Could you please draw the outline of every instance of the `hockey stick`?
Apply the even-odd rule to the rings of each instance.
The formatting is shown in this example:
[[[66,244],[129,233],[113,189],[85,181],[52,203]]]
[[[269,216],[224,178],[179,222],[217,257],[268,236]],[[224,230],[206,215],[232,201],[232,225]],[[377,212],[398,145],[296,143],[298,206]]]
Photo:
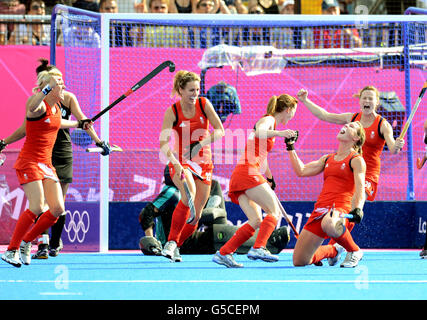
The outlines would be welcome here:
[[[423,87],[411,112],[400,134],[399,138],[402,139],[405,135],[411,123],[415,113],[416,112],[421,101],[427,89],[427,81],[426,81],[423,86]]]
[[[287,222],[289,226],[290,226],[294,233],[295,238],[298,239],[299,235],[299,234],[292,222],[289,218],[279,199],[275,193],[273,192],[275,196],[280,209],[282,214]]]
[[[167,60],[162,63],[137,83],[133,86],[126,92],[107,107],[100,112],[91,119],[92,123],[116,105],[134,92],[144,85],[158,74],[164,69],[169,66],[169,72],[174,72],[175,70],[175,64],[171,61]]]
[[[5,154],[1,153],[0,154],[0,165],[1,167],[4,163],[6,159],[6,158]]]
[[[188,201],[188,205],[190,209],[190,216],[186,223],[191,223],[194,219],[196,215],[194,204],[189,188],[187,183],[185,179],[184,173],[182,170],[181,175],[181,180],[182,180],[186,196],[187,196]]]
[[[103,152],[104,150],[100,147],[90,147],[86,149],[86,152],[92,153],[97,152]],[[122,152],[123,150],[122,148],[116,145],[112,145],[111,147],[111,151],[118,152]]]

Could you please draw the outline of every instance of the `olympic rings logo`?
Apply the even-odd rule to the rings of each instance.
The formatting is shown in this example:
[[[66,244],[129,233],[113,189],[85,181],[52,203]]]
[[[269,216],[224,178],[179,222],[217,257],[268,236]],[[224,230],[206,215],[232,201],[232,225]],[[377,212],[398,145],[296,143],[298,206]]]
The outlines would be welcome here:
[[[86,235],[89,230],[90,226],[90,220],[88,212],[86,210],[81,213],[77,210],[72,213],[67,209],[67,213],[69,217],[69,222],[65,224],[64,229],[67,232],[69,241],[72,243],[77,240],[81,244],[84,240]]]

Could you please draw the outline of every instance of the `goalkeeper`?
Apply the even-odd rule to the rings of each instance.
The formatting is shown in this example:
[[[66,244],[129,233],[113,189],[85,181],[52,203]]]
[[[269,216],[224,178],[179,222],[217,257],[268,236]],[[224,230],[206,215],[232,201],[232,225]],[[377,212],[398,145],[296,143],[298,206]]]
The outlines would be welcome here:
[[[188,254],[211,254],[216,252],[236,231],[238,227],[227,224],[227,215],[221,187],[219,183],[213,179],[209,198],[202,212],[199,231],[194,232],[189,238],[178,245],[182,245],[180,249],[181,253]],[[165,185],[161,192],[153,201],[148,203],[141,211],[139,215],[139,222],[145,234],[140,240],[139,246],[142,252],[146,255],[160,255],[163,246],[167,241],[172,218],[172,214],[176,206],[180,199],[180,192],[174,185],[170,177],[168,165],[164,171],[164,180]],[[278,253],[285,248],[289,240],[289,234],[286,227],[281,227],[274,231],[270,237],[267,244],[269,250],[273,253]],[[245,243],[236,253],[246,254],[255,241],[256,235]],[[179,256],[174,259],[177,262],[181,261]]]

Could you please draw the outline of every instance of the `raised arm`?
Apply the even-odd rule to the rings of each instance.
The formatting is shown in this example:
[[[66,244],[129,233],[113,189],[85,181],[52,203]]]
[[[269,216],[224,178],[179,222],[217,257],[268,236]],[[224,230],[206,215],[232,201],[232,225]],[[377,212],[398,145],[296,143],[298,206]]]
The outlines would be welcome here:
[[[331,113],[321,107],[317,105],[308,98],[308,93],[306,89],[302,89],[298,92],[297,97],[308,109],[313,115],[319,119],[330,123],[341,124],[345,124],[350,122],[353,114],[351,113],[343,113],[339,114],[335,113]]]
[[[387,145],[389,149],[392,154],[398,154],[403,147],[404,145],[404,139],[399,138],[395,139],[394,139],[392,126],[390,124],[386,119],[383,119],[380,130],[383,135]]]

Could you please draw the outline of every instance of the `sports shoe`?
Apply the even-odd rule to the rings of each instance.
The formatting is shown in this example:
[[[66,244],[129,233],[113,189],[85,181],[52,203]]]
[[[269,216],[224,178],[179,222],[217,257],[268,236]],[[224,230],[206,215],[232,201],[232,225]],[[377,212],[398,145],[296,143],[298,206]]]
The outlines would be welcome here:
[[[49,250],[49,256],[54,257],[58,256],[60,252],[63,248],[63,244],[61,238],[59,241],[59,246],[57,247],[50,247]]]
[[[165,245],[161,253],[162,255],[163,256],[171,260],[172,261],[174,261],[173,257],[174,257],[175,250],[177,247],[177,245],[175,241],[168,241]]]
[[[174,251],[173,260],[175,262],[182,262],[182,255],[181,257],[179,249],[177,246]]]
[[[420,253],[419,256],[420,254],[421,259],[427,259],[427,249],[423,249]]]
[[[338,262],[340,259],[341,255],[344,250],[344,248],[340,245],[337,243],[336,242],[333,246],[336,248],[337,252],[336,256],[332,258],[328,258],[327,261],[328,259],[329,266],[335,266]]]
[[[228,268],[242,268],[243,266],[243,264],[237,263],[234,259],[233,255],[232,254],[222,255],[218,250],[214,255],[212,259],[212,261],[218,264],[226,266]]]
[[[362,260],[363,254],[364,253],[360,250],[356,251],[347,253],[346,257],[343,262],[344,263],[341,263],[340,267],[347,268],[353,268],[357,266],[359,261]]]
[[[31,263],[31,250],[32,244],[33,243],[29,242],[22,241],[20,247],[20,258],[23,264],[28,265]]]
[[[48,252],[47,248],[40,248],[36,253],[32,255],[32,259],[48,259]]]
[[[251,248],[247,254],[247,257],[252,260],[255,260],[260,259],[266,262],[277,262],[279,259],[280,258],[276,255],[271,254],[269,250],[263,247],[257,248],[256,249],[252,247]]]
[[[6,262],[16,267],[21,267],[21,262],[19,258],[19,255],[17,250],[9,250],[5,251],[1,258]]]

